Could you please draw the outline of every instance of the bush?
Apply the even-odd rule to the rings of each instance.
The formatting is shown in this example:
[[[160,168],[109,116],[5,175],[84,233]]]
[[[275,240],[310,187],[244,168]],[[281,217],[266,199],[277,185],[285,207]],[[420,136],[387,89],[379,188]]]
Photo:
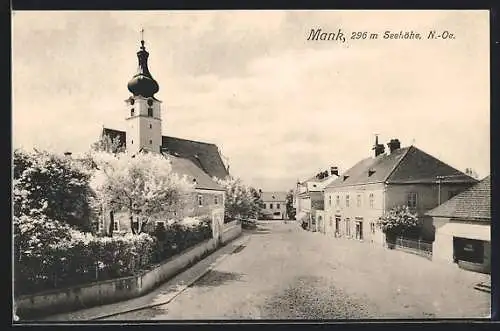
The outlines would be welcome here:
[[[158,262],[169,258],[181,252],[186,249],[202,242],[212,237],[211,221],[210,218],[198,218],[188,217],[181,220],[169,220],[166,226],[160,225],[156,227],[154,234],[158,242],[158,250],[156,256]]]
[[[73,286],[100,280],[104,280],[131,275],[151,264],[153,260],[153,253],[156,246],[154,238],[146,234],[111,237],[96,237],[89,233],[85,233],[73,230],[65,224],[52,220],[48,220],[44,216],[36,217],[22,216],[14,219],[15,251],[15,283],[16,295],[63,287]]]

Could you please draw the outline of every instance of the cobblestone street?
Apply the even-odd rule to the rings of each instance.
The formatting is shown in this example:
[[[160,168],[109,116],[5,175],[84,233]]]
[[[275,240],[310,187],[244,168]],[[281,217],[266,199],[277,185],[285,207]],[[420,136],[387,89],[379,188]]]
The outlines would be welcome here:
[[[304,231],[294,222],[288,224],[268,222],[260,224],[258,229],[252,232],[248,241],[219,263],[210,271],[167,304],[110,317],[106,320],[224,319],[346,319],[369,318],[460,318],[487,317],[490,312],[490,294],[472,289],[475,283],[486,280],[490,276],[462,270],[453,265],[441,265],[418,256],[351,240],[331,238],[321,234]]]

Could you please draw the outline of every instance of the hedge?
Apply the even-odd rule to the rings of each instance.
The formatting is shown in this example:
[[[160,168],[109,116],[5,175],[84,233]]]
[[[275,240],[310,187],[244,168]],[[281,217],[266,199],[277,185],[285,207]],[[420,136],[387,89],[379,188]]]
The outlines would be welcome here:
[[[157,228],[153,236],[143,233],[139,235],[127,234],[123,236],[105,237],[99,237],[72,229],[65,224],[41,217],[22,216],[14,219],[15,237],[15,287],[16,295],[35,293],[51,289],[62,288],[133,275],[154,265],[192,246],[212,237],[209,219],[203,219],[187,218],[183,220],[171,220],[163,230]]]

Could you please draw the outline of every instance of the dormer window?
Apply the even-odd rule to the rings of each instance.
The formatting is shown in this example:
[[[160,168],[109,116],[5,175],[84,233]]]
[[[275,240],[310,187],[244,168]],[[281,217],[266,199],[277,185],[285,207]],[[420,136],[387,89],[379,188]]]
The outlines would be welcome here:
[[[347,180],[349,177],[348,175],[344,175],[343,177],[343,181]]]
[[[368,176],[369,176],[373,175],[376,171],[373,169],[369,169],[368,172]]]
[[[148,108],[148,117],[153,117],[153,108]]]

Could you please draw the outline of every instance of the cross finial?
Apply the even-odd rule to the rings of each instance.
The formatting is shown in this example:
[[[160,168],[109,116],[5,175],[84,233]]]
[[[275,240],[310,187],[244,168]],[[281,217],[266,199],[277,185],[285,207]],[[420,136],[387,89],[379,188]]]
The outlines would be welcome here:
[[[141,28],[140,32],[141,34],[141,49],[145,49],[144,44],[145,43],[144,40],[144,28]]]

